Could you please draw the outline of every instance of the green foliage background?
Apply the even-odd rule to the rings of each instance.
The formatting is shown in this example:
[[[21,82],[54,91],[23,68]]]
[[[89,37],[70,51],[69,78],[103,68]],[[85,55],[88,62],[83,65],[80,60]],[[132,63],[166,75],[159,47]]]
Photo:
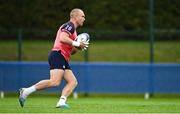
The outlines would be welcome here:
[[[77,7],[81,8],[85,11],[86,15],[86,20],[85,27],[93,29],[99,29],[97,30],[107,29],[119,31],[134,30],[148,30],[148,18],[149,0],[0,0],[0,10],[1,14],[0,19],[0,28],[39,28],[56,30],[59,26],[61,24],[68,20],[70,10]],[[155,8],[155,24],[156,28],[175,29],[180,29],[180,9],[179,11],[180,5],[180,0],[154,0]]]

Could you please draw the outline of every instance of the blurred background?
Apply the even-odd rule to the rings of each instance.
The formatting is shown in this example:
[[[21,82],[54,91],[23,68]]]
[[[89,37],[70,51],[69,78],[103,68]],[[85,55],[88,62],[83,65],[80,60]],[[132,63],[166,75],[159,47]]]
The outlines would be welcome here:
[[[31,0],[33,1],[25,0],[15,0],[11,1],[5,0],[0,0],[0,7],[1,14],[0,19],[0,37],[1,43],[0,54],[1,52],[0,60],[5,61],[13,60],[18,60],[19,52],[21,55],[21,60],[26,61],[46,61],[48,53],[52,47],[57,31],[61,24],[69,20],[69,13],[72,9],[77,7],[83,9],[86,15],[86,20],[84,26],[78,29],[78,33],[87,32],[91,35],[91,45],[89,49],[88,61],[129,62],[148,63],[150,58],[149,54],[150,34],[154,35],[153,45],[154,51],[154,61],[158,63],[180,63],[180,51],[179,47],[180,33],[179,29],[180,27],[180,9],[179,11],[180,4],[179,0],[163,0],[165,1],[155,0],[153,4],[151,0],[135,0],[131,1],[123,0],[112,1],[106,0],[95,1],[89,0],[80,0],[76,1],[72,0],[64,1],[66,0]],[[84,61],[84,57],[81,53],[72,58],[72,61]],[[21,44],[20,51],[18,48],[18,40]],[[117,49],[117,52],[112,50]],[[151,27],[152,31],[149,31]]]
[[[111,92],[124,93],[152,93],[156,92],[165,93],[179,93],[180,91],[179,85],[180,75],[180,4],[180,0],[110,0],[57,0],[0,0],[0,62],[0,89],[3,91],[14,91],[23,86],[29,86],[41,79],[48,78],[49,72],[47,61],[48,55],[53,45],[57,30],[58,30],[61,25],[69,20],[69,12],[74,8],[80,8],[84,10],[86,16],[86,20],[83,27],[80,28],[76,31],[79,33],[86,32],[90,34],[91,38],[89,50],[80,52],[72,57],[71,62],[73,69],[79,80],[79,86],[77,87],[77,91],[82,92],[102,92],[107,93]],[[15,86],[4,84],[8,81]],[[110,86],[107,87],[107,81]],[[8,80],[10,76],[12,80]],[[52,90],[56,91],[57,89]]]

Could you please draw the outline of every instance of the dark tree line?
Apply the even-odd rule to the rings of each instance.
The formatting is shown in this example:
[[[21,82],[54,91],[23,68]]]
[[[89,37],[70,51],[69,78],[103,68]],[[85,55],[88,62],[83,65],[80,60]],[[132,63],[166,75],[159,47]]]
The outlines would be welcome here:
[[[101,31],[105,30],[118,31],[139,31],[148,30],[148,20],[149,4],[149,0],[0,0],[0,28],[24,28],[22,29],[30,28],[56,30],[62,23],[66,22],[69,18],[69,13],[71,9],[76,7],[81,8],[85,11],[86,17],[86,22],[83,28],[87,28],[91,30],[97,30]],[[154,0],[155,8],[154,12],[155,16],[155,25],[156,29],[180,29],[180,0]]]

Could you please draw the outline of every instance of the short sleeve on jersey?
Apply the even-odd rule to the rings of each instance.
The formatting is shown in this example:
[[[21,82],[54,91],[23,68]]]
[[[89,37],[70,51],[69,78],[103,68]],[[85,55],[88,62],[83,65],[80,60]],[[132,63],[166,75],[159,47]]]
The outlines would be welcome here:
[[[75,29],[74,25],[72,24],[74,23],[68,22],[64,24],[63,24],[61,28],[62,33],[63,32],[66,32],[70,35],[74,33]]]

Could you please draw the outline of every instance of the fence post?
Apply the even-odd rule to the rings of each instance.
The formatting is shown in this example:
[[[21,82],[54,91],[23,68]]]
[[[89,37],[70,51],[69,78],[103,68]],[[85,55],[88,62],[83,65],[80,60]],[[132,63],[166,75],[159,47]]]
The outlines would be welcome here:
[[[85,52],[84,50],[84,62],[88,62],[89,60],[89,58],[88,51],[89,53],[88,48]]]
[[[150,58],[149,62],[150,60],[150,65],[148,69],[149,71],[148,77],[149,77],[148,79],[149,83],[148,91],[149,92],[145,93],[145,99],[149,99],[149,97],[153,96],[153,85],[154,87],[153,83],[154,73],[153,75],[153,70],[154,64],[153,66],[154,60],[154,0],[149,0],[149,35],[150,51]]]
[[[4,71],[0,70],[0,98],[4,98],[4,77],[3,72]]]
[[[18,32],[18,61],[22,61],[22,29],[19,29]]]
[[[89,60],[89,58],[88,51],[89,53],[88,48],[84,53],[84,62],[86,62],[85,64],[86,68],[86,72],[87,76],[85,76],[85,83],[86,81],[85,86],[85,90],[86,90],[84,94],[84,96],[88,97],[87,96],[89,95],[88,90],[89,86],[88,88],[89,84],[88,86],[88,75],[89,77],[88,72],[88,63],[87,63]]]
[[[150,0],[149,3],[150,1],[149,6],[149,32],[150,46],[150,63],[153,63],[154,61],[154,0]]]

